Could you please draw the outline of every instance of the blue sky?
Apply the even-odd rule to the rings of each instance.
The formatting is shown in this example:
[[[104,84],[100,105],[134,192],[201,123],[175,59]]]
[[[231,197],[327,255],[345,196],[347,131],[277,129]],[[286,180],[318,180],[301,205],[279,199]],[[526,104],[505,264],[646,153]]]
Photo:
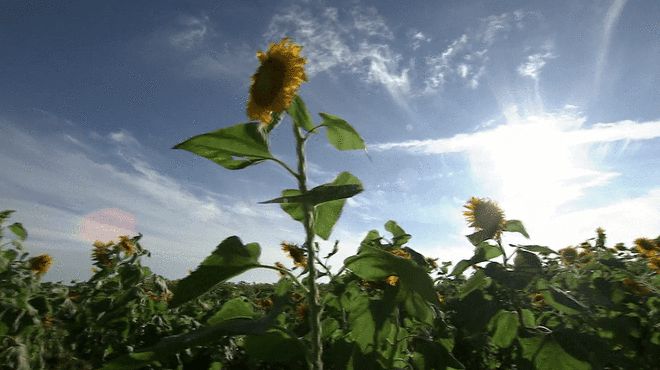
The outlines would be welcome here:
[[[181,278],[230,234],[261,243],[263,262],[287,261],[279,248],[279,241],[302,242],[302,228],[274,205],[260,205],[256,202],[276,197],[281,189],[296,186],[281,169],[267,163],[234,173],[172,146],[192,136],[244,121],[250,77],[257,67],[255,52],[286,36],[303,45],[310,79],[299,91],[311,111],[337,114],[351,123],[364,137],[370,153],[334,151],[320,134],[309,142],[310,176],[315,185],[332,180],[337,173],[347,169],[363,181],[366,191],[350,201],[331,238],[340,240],[341,253],[330,263],[335,266],[354,251],[365,233],[393,219],[414,236],[409,245],[427,255],[455,261],[472,255],[461,207],[472,195],[497,199],[509,218],[523,220],[534,242],[558,249],[591,237],[596,227],[605,227],[612,242],[631,242],[636,236],[656,236],[660,230],[660,56],[659,1],[471,1],[414,2],[376,1],[43,2],[4,1],[0,8],[0,208],[17,210],[13,220],[23,222],[30,234],[27,245],[31,253],[51,253],[56,261],[48,280],[84,279],[90,275],[90,241],[143,232],[143,244],[153,255],[146,263],[169,278]],[[294,158],[288,131],[284,125],[271,136],[272,151],[291,163]],[[251,271],[239,279],[269,281],[277,278],[271,271]]]

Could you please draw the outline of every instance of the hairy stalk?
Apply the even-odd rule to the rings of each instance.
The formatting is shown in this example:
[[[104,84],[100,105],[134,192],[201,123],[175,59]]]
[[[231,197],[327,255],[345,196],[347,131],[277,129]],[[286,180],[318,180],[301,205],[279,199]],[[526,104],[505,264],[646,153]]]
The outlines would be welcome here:
[[[305,245],[307,249],[308,267],[309,271],[308,284],[308,295],[309,317],[311,340],[311,360],[310,369],[315,370],[323,370],[322,356],[321,325],[321,308],[317,282],[316,281],[317,277],[316,260],[316,251],[314,247],[314,211],[313,206],[307,203],[303,203],[304,211],[304,226],[306,234]],[[296,142],[296,152],[298,160],[298,181],[299,189],[302,194],[307,193],[307,181],[305,167],[306,166],[304,149],[305,139],[302,135],[299,128],[294,124],[293,129]]]
[[[503,261],[503,265],[506,269],[507,266],[508,258],[504,249],[502,245],[501,240],[502,239],[498,238],[496,240],[499,248],[502,253]]]

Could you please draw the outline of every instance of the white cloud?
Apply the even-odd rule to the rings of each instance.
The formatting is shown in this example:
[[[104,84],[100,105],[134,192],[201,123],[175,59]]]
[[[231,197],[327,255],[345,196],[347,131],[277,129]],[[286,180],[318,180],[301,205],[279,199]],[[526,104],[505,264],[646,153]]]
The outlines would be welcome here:
[[[602,74],[606,64],[606,60],[609,49],[612,34],[620,16],[627,1],[628,0],[614,0],[610,5],[603,21],[602,36],[599,49],[596,55],[596,61],[594,81],[594,88],[591,90],[598,93],[601,83]]]
[[[196,47],[202,44],[209,31],[210,26],[209,17],[207,16],[196,17],[192,16],[181,16],[178,20],[178,26],[176,30],[169,35],[169,42],[174,47],[186,50]]]
[[[411,29],[407,34],[410,40],[411,49],[416,50],[420,47],[421,47],[422,43],[428,43],[432,41],[432,38],[427,36],[423,32],[413,29]]]
[[[91,265],[89,257],[91,239],[108,239],[114,233],[144,233],[143,246],[152,252],[153,257],[145,261],[158,272],[172,278],[183,277],[188,269],[193,269],[222,240],[231,235],[238,235],[246,242],[256,241],[262,245],[262,262],[269,263],[282,258],[280,250],[272,247],[299,230],[297,224],[284,215],[277,206],[259,205],[255,201],[206,191],[162,173],[152,164],[159,158],[126,130],[120,130],[94,138],[69,132],[64,135],[42,135],[24,130],[12,123],[0,120],[0,145],[4,149],[0,161],[0,202],[4,208],[16,209],[15,220],[23,222],[30,235],[26,245],[30,251],[52,253],[60,265],[47,278],[52,279],[87,278]],[[257,270],[248,276],[261,280],[271,275]],[[89,143],[84,152],[76,142]],[[135,221],[118,223],[120,219]]]
[[[350,12],[352,23],[342,22],[338,15],[340,11],[335,8],[324,8],[315,15],[309,9],[293,6],[274,16],[265,37],[274,40],[288,35],[304,47],[303,54],[309,60],[306,69],[310,76],[326,71],[335,70],[339,72],[356,74],[368,83],[380,84],[390,93],[394,100],[400,103],[410,91],[409,68],[401,66],[404,61],[402,55],[396,52],[385,42],[392,39],[393,35],[384,20],[374,8],[353,8]]]
[[[524,77],[529,77],[535,80],[537,80],[540,73],[542,69],[546,64],[547,60],[556,57],[551,53],[547,52],[545,53],[536,53],[528,56],[526,61],[519,66],[517,70],[520,75]]]
[[[603,124],[595,124],[588,128],[583,127],[586,119],[572,109],[567,111],[521,118],[516,114],[508,114],[514,120],[494,128],[469,134],[461,134],[448,138],[432,140],[418,140],[370,145],[371,150],[403,150],[410,153],[427,154],[462,153],[468,158],[475,183],[489,193],[480,195],[495,198],[507,212],[508,217],[521,219],[539,236],[553,242],[561,240],[542,233],[551,224],[559,225],[552,230],[561,230],[567,237],[576,238],[588,227],[593,232],[592,223],[603,219],[584,220],[573,228],[574,216],[560,212],[561,207],[583,198],[592,188],[606,186],[621,173],[610,170],[602,170],[595,167],[589,155],[589,145],[616,141],[649,140],[660,138],[660,121],[641,122],[627,121]],[[619,200],[617,204],[585,212],[615,214],[611,209],[621,210],[626,208],[625,204],[641,205],[642,201],[627,201]],[[647,214],[653,209],[658,210],[657,192],[651,192],[648,205],[642,207]],[[624,219],[638,217],[621,212],[616,218],[607,220],[612,224],[630,224]]]
[[[426,68],[425,73],[425,93],[435,93],[448,82],[457,81],[472,89],[478,87],[486,69],[486,65],[489,60],[489,49],[497,42],[502,39],[506,39],[513,30],[523,29],[526,18],[532,14],[520,11],[489,16],[480,20],[479,24],[475,29],[469,30],[453,40],[439,53],[428,56],[424,59]]]

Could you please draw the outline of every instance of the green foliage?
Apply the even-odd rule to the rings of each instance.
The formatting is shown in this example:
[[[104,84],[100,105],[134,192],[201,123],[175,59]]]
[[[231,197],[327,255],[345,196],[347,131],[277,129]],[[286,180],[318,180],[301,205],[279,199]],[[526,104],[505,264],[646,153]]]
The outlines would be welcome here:
[[[325,113],[319,113],[319,114],[323,120],[322,124],[326,129],[327,138],[330,144],[339,150],[350,150],[365,149],[365,145],[364,141],[355,129],[343,119],[333,115]]]

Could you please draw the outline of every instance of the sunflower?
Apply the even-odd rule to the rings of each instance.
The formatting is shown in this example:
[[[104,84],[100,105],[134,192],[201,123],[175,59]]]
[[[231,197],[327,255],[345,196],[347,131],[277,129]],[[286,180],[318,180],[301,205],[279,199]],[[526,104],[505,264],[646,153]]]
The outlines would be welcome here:
[[[135,245],[131,239],[126,235],[122,235],[124,236],[119,236],[120,242],[119,241],[119,246],[124,253],[128,256],[134,255],[135,251]]]
[[[578,253],[576,249],[572,247],[568,247],[560,250],[559,249],[559,253],[563,264],[568,266],[569,265],[574,264],[578,256]]]
[[[113,240],[106,243],[96,240],[93,244],[92,259],[98,267],[108,267],[112,265],[112,260],[111,260],[109,247],[114,244]]]
[[[266,124],[271,123],[271,112],[281,112],[288,108],[301,84],[307,80],[304,68],[307,59],[300,56],[302,46],[293,43],[288,38],[284,38],[278,44],[271,43],[267,52],[257,51],[257,57],[261,63],[253,77],[247,105],[247,114],[250,119],[260,121]]]
[[[294,265],[298,267],[305,268],[307,267],[307,261],[305,251],[301,248],[292,243],[282,242],[281,245],[282,250],[288,253],[291,258],[294,262]]]
[[[390,253],[396,256],[406,259],[411,259],[411,257],[410,253],[402,249],[398,248],[391,250]]]
[[[487,233],[488,238],[494,237],[499,239],[505,225],[505,218],[503,210],[499,207],[497,203],[488,199],[473,197],[463,206],[468,210],[463,212],[469,226]]]
[[[395,275],[391,275],[387,277],[385,281],[388,285],[393,286],[394,286],[398,285],[399,279],[399,277]]]
[[[655,252],[656,247],[654,241],[650,239],[646,238],[639,238],[634,241],[634,243],[636,246],[637,251],[644,256],[648,258],[648,257],[652,257],[656,254],[656,250]]]
[[[47,254],[43,254],[32,258],[29,261],[30,270],[40,275],[46,273],[49,269],[52,264],[53,260],[51,256]]]

